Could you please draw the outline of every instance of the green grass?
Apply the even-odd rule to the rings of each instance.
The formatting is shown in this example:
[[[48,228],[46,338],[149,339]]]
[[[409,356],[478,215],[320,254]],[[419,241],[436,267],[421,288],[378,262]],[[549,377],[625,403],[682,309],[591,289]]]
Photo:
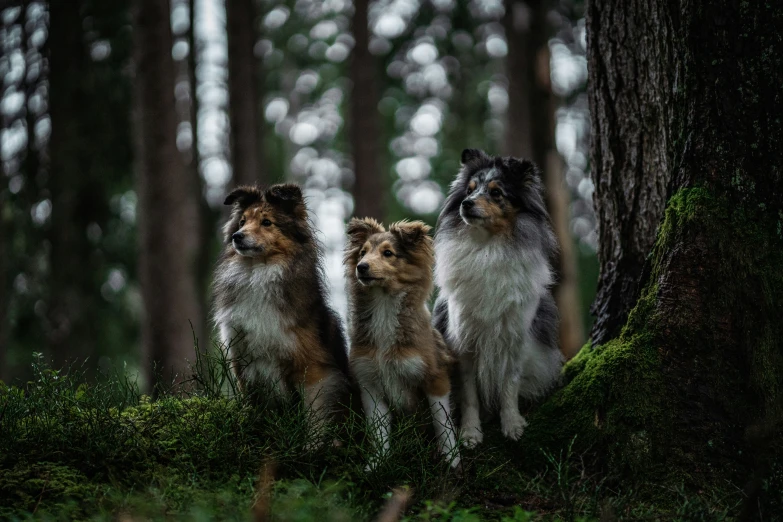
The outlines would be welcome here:
[[[570,444],[557,453],[543,453],[528,461],[544,463],[532,469],[516,444],[504,440],[491,422],[487,427],[486,442],[477,450],[463,452],[464,472],[458,477],[439,456],[431,440],[427,413],[395,418],[391,455],[370,475],[362,470],[372,454],[372,444],[364,436],[364,419],[359,412],[346,408],[345,420],[325,434],[322,448],[308,452],[307,414],[298,402],[276,403],[261,389],[247,395],[238,393],[226,361],[217,356],[200,356],[191,379],[181,385],[158,391],[154,400],[140,393],[136,384],[121,376],[106,376],[88,385],[77,371],[57,372],[36,359],[33,380],[21,386],[0,385],[0,520],[115,520],[119,518],[159,520],[250,520],[260,471],[265,462],[274,462],[276,471],[270,506],[276,520],[373,520],[392,488],[407,485],[415,492],[406,520],[562,520],[566,521],[607,519],[722,520],[737,512],[742,493],[686,492],[675,485],[660,496],[668,500],[657,503],[635,497],[634,490],[619,480],[601,476],[584,455],[574,455]],[[338,448],[330,443],[335,439],[342,441]]]

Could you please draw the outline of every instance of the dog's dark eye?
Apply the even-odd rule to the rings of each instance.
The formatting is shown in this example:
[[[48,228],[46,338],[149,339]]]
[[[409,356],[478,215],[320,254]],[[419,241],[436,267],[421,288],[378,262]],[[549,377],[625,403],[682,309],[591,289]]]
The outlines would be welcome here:
[[[474,189],[469,186],[467,189],[467,193],[468,195],[472,194],[473,190]]]
[[[493,197],[500,197],[502,194],[501,190],[495,188],[490,191],[490,195]]]
[[[239,225],[241,227],[243,227],[245,225],[246,221],[244,218],[240,220]]]
[[[266,219],[265,218],[262,222],[262,225],[266,227],[268,227],[272,225],[272,223],[270,220]]]
[[[359,255],[361,256],[359,257],[365,257],[363,256],[367,253],[366,252],[365,250],[361,250]]]
[[[387,257],[391,257],[393,256],[393,252],[389,250],[385,250],[383,253],[384,256]]]

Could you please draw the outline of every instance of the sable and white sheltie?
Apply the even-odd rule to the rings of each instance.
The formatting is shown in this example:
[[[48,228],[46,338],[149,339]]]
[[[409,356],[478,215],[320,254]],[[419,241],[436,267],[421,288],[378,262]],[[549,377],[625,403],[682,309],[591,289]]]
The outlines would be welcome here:
[[[314,233],[300,188],[295,185],[274,185],[267,190],[246,186],[235,189],[225,198],[225,204],[233,206],[231,217],[224,227],[225,249],[217,267],[214,280],[214,318],[220,332],[220,337],[232,361],[232,366],[242,388],[258,383],[276,391],[280,397],[290,397],[301,388],[306,405],[312,409],[313,433],[316,437],[347,383],[347,356],[345,339],[338,316],[327,304],[321,264],[321,250]]]
[[[431,316],[425,304],[432,291],[433,248],[428,226],[421,222],[401,222],[390,225],[388,232],[376,220],[353,218],[347,227],[348,241],[344,258],[349,299],[350,367],[361,390],[362,404],[378,445],[378,459],[388,452],[390,424],[389,404],[403,410],[412,408],[422,393],[426,395],[432,415],[439,448],[454,468],[459,465],[459,457],[455,448],[455,435],[451,420],[449,400],[450,387],[449,370],[451,359],[441,335],[431,324]],[[368,465],[369,470],[377,464],[377,459]]]
[[[435,275],[439,293],[434,312],[434,323],[459,359],[462,390],[461,405],[461,437],[466,446],[474,446],[483,440],[479,415],[479,393],[485,408],[499,409],[502,433],[509,438],[517,441],[527,424],[518,407],[518,398],[530,399],[544,394],[557,382],[563,362],[557,343],[558,315],[550,289],[553,279],[548,259],[556,249],[556,243],[541,194],[540,172],[532,162],[509,157],[492,157],[479,150],[469,149],[462,152],[462,167],[451,188],[438,222],[435,238],[436,264]]]

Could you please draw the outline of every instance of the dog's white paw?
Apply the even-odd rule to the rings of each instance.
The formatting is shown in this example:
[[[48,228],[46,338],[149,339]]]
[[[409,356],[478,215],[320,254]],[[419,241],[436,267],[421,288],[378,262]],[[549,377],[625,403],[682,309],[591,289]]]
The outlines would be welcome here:
[[[501,418],[501,429],[504,436],[514,441],[519,440],[524,431],[524,429],[528,424],[524,417],[517,413],[516,414]]]
[[[462,443],[465,447],[470,449],[474,448],[483,441],[483,433],[480,428],[472,426],[468,426],[461,429],[460,435]]]
[[[461,463],[461,458],[459,454],[457,454],[451,459],[450,463],[450,467],[455,470],[460,470],[460,472],[462,468]],[[450,456],[446,455],[447,459]]]

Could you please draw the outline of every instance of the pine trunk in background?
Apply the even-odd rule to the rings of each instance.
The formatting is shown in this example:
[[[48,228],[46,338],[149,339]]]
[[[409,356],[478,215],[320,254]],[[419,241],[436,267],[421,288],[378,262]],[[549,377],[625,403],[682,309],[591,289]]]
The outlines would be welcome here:
[[[201,174],[201,158],[198,139],[199,131],[199,124],[198,120],[199,106],[197,94],[198,81],[197,70],[199,43],[195,33],[195,0],[189,0],[188,4],[189,14],[189,26],[187,35],[189,47],[187,62],[188,79],[190,87],[190,96],[189,115],[192,136],[189,171],[193,181],[195,195],[194,202],[197,206],[196,236],[200,239],[196,246],[195,267],[195,273],[197,289],[198,313],[201,320],[201,325],[196,331],[198,349],[202,351],[208,350],[211,344],[210,325],[208,320],[209,286],[210,277],[213,266],[213,260],[210,250],[215,234],[213,217],[214,213],[205,199],[205,184]]]
[[[174,95],[174,63],[171,55],[172,39],[169,2],[158,0],[137,0],[134,15],[134,36],[136,76],[137,158],[138,179],[139,271],[144,307],[142,335],[144,361],[152,385],[163,384],[182,377],[187,370],[187,360],[193,360],[193,339],[190,321],[198,320],[198,308],[194,271],[195,261],[187,235],[195,232],[191,212],[194,193],[190,177],[176,145],[177,118]]]
[[[350,136],[354,167],[354,215],[362,217],[371,217],[381,220],[385,218],[385,192],[386,176],[379,171],[379,133],[378,88],[375,77],[378,73],[377,64],[369,50],[368,0],[356,0],[354,4],[354,12],[352,22],[352,33],[355,40],[350,65],[350,76],[352,84],[350,99]]]
[[[585,342],[573,239],[570,232],[569,195],[563,179],[563,165],[557,153],[554,141],[555,124],[554,115],[556,104],[550,83],[549,55],[548,42],[551,32],[547,17],[549,3],[544,0],[527,1],[507,0],[503,22],[508,43],[507,74],[509,81],[509,99],[506,148],[508,154],[532,159],[542,170],[546,192],[546,202],[561,249],[555,263],[557,282],[554,293],[560,314],[560,348],[567,357],[572,357]]]
[[[254,57],[256,12],[252,0],[228,0],[226,4],[226,13],[228,48],[228,64],[229,112],[231,127],[231,145],[232,161],[235,185],[248,185],[269,183],[264,174],[261,141],[261,128],[259,114],[259,84],[260,64]]]
[[[4,213],[0,210],[0,381],[8,382],[10,375],[8,356],[9,326],[8,319],[9,298],[11,286],[11,276],[9,268],[10,254],[10,236]],[[0,195],[0,209],[2,209],[9,203]]]
[[[90,264],[91,248],[87,235],[87,228],[92,220],[92,209],[103,197],[102,191],[93,189],[86,174],[90,160],[88,138],[91,130],[86,125],[83,112],[89,103],[85,86],[88,57],[84,42],[82,23],[82,5],[80,0],[52,0],[49,4],[49,35],[47,43],[49,63],[49,112],[51,119],[51,134],[49,142],[48,188],[51,195],[48,239],[51,245],[47,339],[55,368],[63,368],[77,359],[81,360],[93,353],[90,313],[90,301],[97,290],[92,279],[96,275]]]
[[[593,126],[593,168],[601,231],[602,291],[598,303],[598,342],[582,351],[565,369],[566,385],[534,413],[524,440],[529,447],[561,448],[577,435],[575,451],[597,452],[601,464],[643,488],[667,479],[708,490],[740,487],[747,496],[746,515],[767,501],[757,497],[779,491],[783,462],[783,172],[783,122],[783,44],[777,28],[783,27],[783,7],[772,3],[693,0],[595,0],[587,4],[589,88]]]

